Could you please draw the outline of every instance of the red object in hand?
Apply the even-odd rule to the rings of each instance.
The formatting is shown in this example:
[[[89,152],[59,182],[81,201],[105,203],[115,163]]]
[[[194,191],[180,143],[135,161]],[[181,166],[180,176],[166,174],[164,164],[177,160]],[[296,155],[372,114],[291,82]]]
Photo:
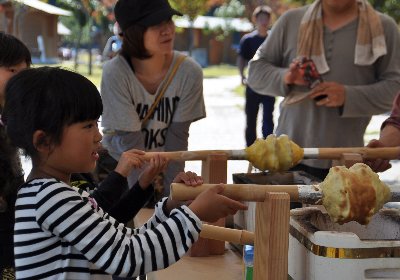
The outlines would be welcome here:
[[[323,80],[317,69],[315,64],[312,59],[306,57],[302,57],[299,64],[298,65],[299,69],[301,70],[303,75],[303,79],[307,82],[309,88],[312,89],[319,84],[323,82]],[[314,98],[315,102],[323,99],[327,97],[328,96],[324,94]]]
[[[320,83],[323,82],[322,78],[317,69],[312,59],[306,57],[302,57],[298,66],[301,71],[303,75],[304,80],[307,82],[309,88],[311,89],[313,88]]]

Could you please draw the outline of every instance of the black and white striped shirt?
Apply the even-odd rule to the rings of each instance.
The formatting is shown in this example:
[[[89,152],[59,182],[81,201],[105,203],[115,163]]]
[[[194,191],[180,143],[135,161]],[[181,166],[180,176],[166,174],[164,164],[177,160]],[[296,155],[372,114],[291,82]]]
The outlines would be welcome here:
[[[19,190],[16,205],[16,218],[14,232],[14,245],[16,272],[17,279],[90,279],[95,275],[97,280],[101,274],[111,274],[123,276],[133,276],[142,275],[152,271],[162,269],[174,263],[183,256],[198,237],[201,229],[201,222],[191,210],[185,206],[173,210],[168,218],[163,212],[162,207],[166,200],[157,203],[154,216],[144,225],[137,229],[130,229],[119,223],[98,207],[96,201],[85,192],[81,195],[72,187],[54,179],[35,179],[24,184]]]

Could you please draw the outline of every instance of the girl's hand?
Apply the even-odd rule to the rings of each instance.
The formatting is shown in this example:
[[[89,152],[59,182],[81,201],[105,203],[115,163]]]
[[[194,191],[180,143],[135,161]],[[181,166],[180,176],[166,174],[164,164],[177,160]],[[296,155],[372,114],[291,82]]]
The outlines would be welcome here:
[[[181,172],[177,174],[173,181],[175,183],[183,183],[189,186],[197,186],[203,184],[203,179],[201,176],[197,176],[197,174],[193,172],[189,171],[185,172]]]
[[[198,216],[200,220],[208,222],[214,222],[221,218],[231,215],[235,214],[239,210],[247,210],[247,206],[239,202],[226,197],[220,194],[224,190],[224,185],[220,184],[201,193],[188,207]]]
[[[143,188],[141,189],[145,189],[154,181],[155,177],[165,169],[168,163],[168,160],[164,157],[159,154],[155,154],[150,160],[148,164],[142,174],[140,175],[139,180],[139,185]]]
[[[196,173],[189,171],[187,172],[182,172],[178,173],[176,177],[174,178],[173,183],[183,183],[189,186],[194,187],[201,185],[204,182],[202,177],[197,175]],[[167,215],[173,209],[178,207],[182,205],[191,203],[191,201],[187,201],[185,202],[173,200],[169,197],[166,203],[166,207]]]
[[[122,153],[117,166],[114,171],[120,174],[125,177],[126,177],[130,174],[133,169],[141,168],[144,162],[141,158],[141,156],[145,154],[145,152],[140,150],[135,149],[131,149]]]

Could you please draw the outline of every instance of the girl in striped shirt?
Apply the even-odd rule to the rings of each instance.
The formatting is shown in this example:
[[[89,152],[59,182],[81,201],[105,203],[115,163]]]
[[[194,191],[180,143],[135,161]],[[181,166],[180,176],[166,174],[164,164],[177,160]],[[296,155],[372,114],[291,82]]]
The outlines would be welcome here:
[[[98,158],[97,152],[102,137],[98,130],[97,121],[102,112],[102,102],[96,87],[88,80],[79,74],[58,68],[42,67],[22,71],[11,79],[6,88],[6,100],[2,118],[12,143],[23,150],[32,159],[32,169],[27,181],[18,191],[15,209],[14,248],[17,279],[90,279],[96,275],[96,280],[103,276],[107,279],[112,275],[131,277],[167,267],[180,259],[197,239],[201,230],[201,220],[211,222],[242,209],[246,209],[245,205],[220,195],[223,186],[218,186],[200,195],[188,206],[184,205],[176,208],[177,203],[167,198],[162,199],[155,207],[155,213],[145,225],[136,229],[126,228],[98,206],[96,201],[85,192],[81,195],[70,184],[70,173],[80,173],[92,171]]]

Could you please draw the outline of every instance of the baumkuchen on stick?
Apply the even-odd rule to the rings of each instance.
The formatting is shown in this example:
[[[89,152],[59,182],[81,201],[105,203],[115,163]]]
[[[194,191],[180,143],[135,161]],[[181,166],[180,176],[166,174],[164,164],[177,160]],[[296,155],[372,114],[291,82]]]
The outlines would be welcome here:
[[[239,184],[225,185],[223,192],[221,194],[236,200],[243,201],[264,201],[267,192],[285,192],[289,194],[292,201],[298,201],[309,204],[323,204],[334,222],[343,223],[355,220],[361,224],[367,224],[372,216],[381,209],[384,204],[389,201],[400,202],[400,186],[394,186],[389,187],[384,183],[380,181],[378,175],[371,170],[368,166],[362,163],[357,163],[348,169],[345,167],[332,167],[324,181],[318,185],[265,185]],[[183,184],[172,184],[170,193],[173,200],[192,200],[200,193],[212,187],[216,184],[206,184],[196,187],[188,187]]]
[[[188,151],[165,152],[161,153],[168,159],[181,161],[204,160],[211,154],[224,154],[231,160],[247,160],[251,162],[253,166],[261,170],[278,171],[284,171],[289,169],[297,164],[303,159],[340,159],[344,153],[354,153],[359,154],[365,159],[372,159],[376,158],[387,159],[400,159],[400,147],[375,148],[361,147],[331,148],[302,148],[292,141],[285,135],[276,136],[272,134],[265,139],[258,139],[250,146],[242,150],[210,150]],[[147,159],[153,156],[156,152],[147,152],[142,158]]]
[[[254,245],[254,233],[244,230],[240,230],[221,227],[205,224],[203,224],[200,234],[201,237],[204,238],[230,242],[235,244],[250,245]]]

